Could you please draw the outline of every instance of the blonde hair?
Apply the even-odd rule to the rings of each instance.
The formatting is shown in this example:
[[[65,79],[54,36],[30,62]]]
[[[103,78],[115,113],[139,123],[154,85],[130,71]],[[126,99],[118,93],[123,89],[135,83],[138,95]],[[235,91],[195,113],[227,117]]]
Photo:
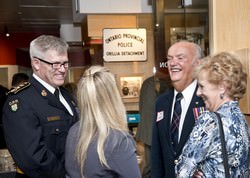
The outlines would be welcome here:
[[[82,176],[88,149],[93,139],[97,139],[97,151],[100,163],[108,167],[107,161],[104,154],[104,149],[105,142],[110,132],[110,129],[114,129],[120,131],[125,134],[127,134],[128,130],[126,118],[126,111],[119,92],[116,84],[114,75],[110,72],[108,68],[100,66],[92,66],[85,71],[83,75],[78,84],[78,89],[77,93],[78,105],[80,112],[80,124],[78,133],[78,137],[79,141],[76,147],[76,152],[75,152],[78,163],[81,169]],[[116,143],[113,144],[115,147]]]
[[[226,93],[230,98],[234,100],[238,100],[242,98],[246,91],[247,83],[247,75],[242,64],[236,56],[228,52],[222,52],[213,56],[209,56],[201,60],[201,61],[200,65],[196,67],[194,74],[195,78],[198,78],[201,72],[205,71],[208,72],[207,79],[210,83],[217,85],[221,82],[224,81],[226,84]]]

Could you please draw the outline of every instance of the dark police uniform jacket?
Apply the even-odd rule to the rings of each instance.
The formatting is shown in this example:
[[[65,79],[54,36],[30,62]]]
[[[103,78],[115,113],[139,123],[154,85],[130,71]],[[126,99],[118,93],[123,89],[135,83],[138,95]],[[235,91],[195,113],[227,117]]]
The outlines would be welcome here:
[[[153,133],[152,137],[151,158],[151,170],[152,168],[151,177],[154,178],[175,178],[175,165],[178,158],[181,153],[184,146],[193,128],[195,121],[196,117],[194,111],[198,111],[200,108],[204,108],[204,103],[201,97],[196,96],[197,88],[196,87],[190,104],[187,111],[183,125],[181,136],[177,148],[176,152],[175,152],[171,143],[170,126],[171,119],[172,105],[174,98],[174,89],[170,90],[163,94],[159,96],[156,102],[155,110],[155,114],[153,122]]]
[[[73,117],[60,101],[40,83],[36,79],[32,77],[29,82],[11,91],[8,95],[7,101],[4,106],[3,113],[3,120],[4,130],[7,146],[16,164],[25,174],[32,178],[58,178],[65,177],[64,161],[64,157],[66,137],[69,129],[78,119],[77,109],[73,97],[65,89],[60,88],[61,93],[70,106],[74,114]]]

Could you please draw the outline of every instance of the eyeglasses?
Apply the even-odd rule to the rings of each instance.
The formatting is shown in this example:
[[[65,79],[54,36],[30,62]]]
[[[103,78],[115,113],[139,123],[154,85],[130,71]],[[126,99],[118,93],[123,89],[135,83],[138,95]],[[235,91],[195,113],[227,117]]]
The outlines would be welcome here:
[[[51,65],[53,69],[59,69],[63,66],[66,70],[67,69],[70,67],[70,63],[68,61],[63,63],[56,62],[54,63],[49,62],[35,56],[32,57],[35,58],[47,64]]]

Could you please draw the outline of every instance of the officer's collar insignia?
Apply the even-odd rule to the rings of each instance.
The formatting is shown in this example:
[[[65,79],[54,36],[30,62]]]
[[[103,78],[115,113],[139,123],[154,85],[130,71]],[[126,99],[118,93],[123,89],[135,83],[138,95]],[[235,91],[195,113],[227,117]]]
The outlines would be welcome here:
[[[42,90],[41,95],[43,96],[47,96],[47,92],[44,90]]]
[[[18,110],[18,106],[19,102],[18,99],[16,99],[14,100],[9,102],[9,104],[11,111],[16,112]]]

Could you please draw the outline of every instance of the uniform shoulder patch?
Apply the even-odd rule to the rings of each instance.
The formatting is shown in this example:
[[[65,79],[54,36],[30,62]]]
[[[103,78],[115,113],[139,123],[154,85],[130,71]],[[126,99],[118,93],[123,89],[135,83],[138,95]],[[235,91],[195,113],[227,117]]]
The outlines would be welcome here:
[[[16,112],[17,111],[19,107],[19,103],[18,99],[16,99],[9,102],[9,104],[10,108],[12,112]]]
[[[29,82],[25,82],[23,83],[9,91],[8,93],[7,91],[7,95],[12,94],[16,94],[21,91],[25,89],[26,88],[28,88],[31,84]]]

